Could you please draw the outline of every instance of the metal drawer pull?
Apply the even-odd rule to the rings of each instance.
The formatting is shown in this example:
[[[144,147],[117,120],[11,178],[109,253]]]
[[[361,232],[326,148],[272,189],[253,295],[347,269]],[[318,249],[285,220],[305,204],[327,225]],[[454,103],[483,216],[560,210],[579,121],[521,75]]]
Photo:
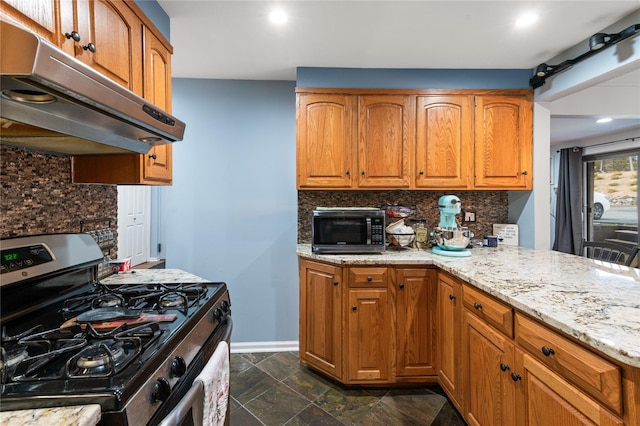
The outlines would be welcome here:
[[[355,306],[352,306],[352,311],[356,311],[357,310],[357,306],[353,305]]]
[[[475,304],[473,305],[475,309],[480,310],[478,309],[482,309],[482,305],[481,304],[476,302],[477,303],[473,303]]]
[[[542,349],[543,354],[548,357],[549,356],[555,354],[555,351],[551,348],[549,348],[545,346],[543,346]]]
[[[405,285],[403,284],[405,283],[400,283],[399,286],[400,289],[403,289]]]
[[[501,363],[500,365],[500,369],[504,372],[510,369],[511,368],[507,365]]]
[[[372,277],[371,276],[367,276],[367,281],[371,282],[372,281]]]

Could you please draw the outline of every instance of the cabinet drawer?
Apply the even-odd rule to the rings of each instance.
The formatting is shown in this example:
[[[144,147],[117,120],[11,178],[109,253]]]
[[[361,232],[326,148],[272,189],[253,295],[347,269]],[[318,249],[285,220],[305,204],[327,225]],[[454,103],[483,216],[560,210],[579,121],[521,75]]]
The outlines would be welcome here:
[[[621,413],[621,373],[618,367],[586,349],[568,340],[559,334],[517,313],[515,326],[517,343],[550,368],[569,380],[606,405],[617,413]]]
[[[463,293],[463,298],[465,307],[491,325],[509,337],[513,337],[513,311],[511,307],[498,301],[490,296],[469,286],[464,286]]]
[[[349,268],[349,277],[348,281],[350,287],[387,287],[388,277],[388,268],[382,267],[377,267],[373,268]]]

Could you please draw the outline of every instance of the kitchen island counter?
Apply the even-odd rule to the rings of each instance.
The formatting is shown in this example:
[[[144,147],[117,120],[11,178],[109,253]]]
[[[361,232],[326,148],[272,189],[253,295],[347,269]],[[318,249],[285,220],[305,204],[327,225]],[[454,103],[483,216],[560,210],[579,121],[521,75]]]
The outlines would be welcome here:
[[[536,250],[519,247],[501,246],[497,248],[473,248],[471,257],[447,257],[434,254],[429,250],[404,249],[400,250],[388,250],[383,253],[354,255],[320,255],[312,253],[310,244],[299,244],[296,251],[299,257],[342,266],[375,265],[432,265],[450,273],[520,310],[569,335],[589,346],[629,366],[640,367],[640,269],[615,265],[549,250]]]

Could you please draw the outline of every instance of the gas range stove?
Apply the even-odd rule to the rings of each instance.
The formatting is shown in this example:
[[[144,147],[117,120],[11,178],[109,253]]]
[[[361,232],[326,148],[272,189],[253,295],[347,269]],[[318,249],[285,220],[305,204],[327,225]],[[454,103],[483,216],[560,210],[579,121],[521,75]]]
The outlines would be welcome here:
[[[231,330],[231,306],[226,284],[221,282],[203,282],[107,284],[97,281],[97,265],[102,259],[102,254],[88,234],[59,234],[2,240],[1,310],[2,326],[0,369],[2,382],[1,411],[74,405],[101,404],[103,424],[155,424],[176,405],[206,363],[220,341],[229,341]],[[84,254],[74,253],[68,257],[69,248],[82,250]]]

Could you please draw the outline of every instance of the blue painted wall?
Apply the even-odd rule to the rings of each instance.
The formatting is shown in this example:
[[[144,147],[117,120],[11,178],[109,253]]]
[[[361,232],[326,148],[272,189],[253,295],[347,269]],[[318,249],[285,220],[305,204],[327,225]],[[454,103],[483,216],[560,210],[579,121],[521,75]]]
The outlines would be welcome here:
[[[297,67],[297,87],[383,88],[438,89],[529,89],[528,81],[532,74],[532,69],[373,69],[351,68],[329,68]]]
[[[295,82],[277,81],[247,81],[182,79],[173,79],[173,113],[187,123],[184,140],[173,145],[173,186],[161,188],[161,210],[168,268],[179,268],[211,280],[227,281],[230,291],[234,321],[233,342],[298,341],[298,283],[296,250],[297,228],[297,195],[295,184]]]
[[[166,13],[158,3],[156,0],[135,0],[135,2],[145,14],[154,24],[167,40],[170,40],[170,19]]]

